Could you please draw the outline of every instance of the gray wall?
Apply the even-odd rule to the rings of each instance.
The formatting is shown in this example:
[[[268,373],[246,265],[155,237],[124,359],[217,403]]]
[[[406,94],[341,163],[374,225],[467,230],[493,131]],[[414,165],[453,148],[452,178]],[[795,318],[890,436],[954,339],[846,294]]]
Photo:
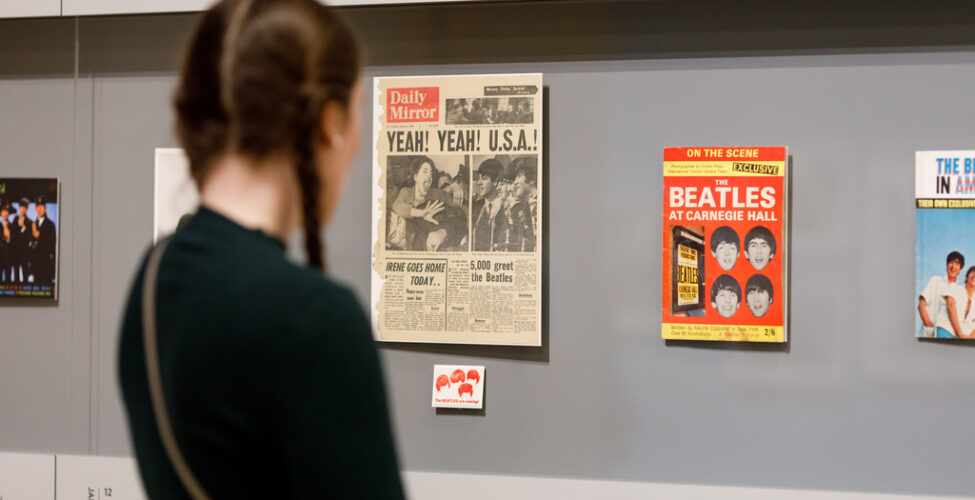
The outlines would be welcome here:
[[[547,91],[546,331],[544,348],[382,345],[403,466],[408,469],[882,492],[975,495],[971,417],[975,412],[975,344],[920,342],[914,339],[913,220],[913,152],[918,149],[975,149],[975,5],[965,2],[858,1],[779,2],[715,1],[564,2],[354,8],[345,11],[362,32],[371,60],[365,76],[502,72],[543,72]],[[0,21],[0,176],[59,176],[62,180],[60,303],[0,302],[0,450],[124,455],[130,452],[115,380],[115,335],[131,272],[151,238],[153,148],[174,145],[169,106],[180,47],[195,16],[167,15]],[[661,341],[660,337],[661,149],[688,145],[788,145],[792,155],[791,342],[785,347]],[[370,144],[363,144],[328,240],[335,274],[369,299]],[[481,413],[434,410],[428,404],[433,363],[486,364],[486,409]]]

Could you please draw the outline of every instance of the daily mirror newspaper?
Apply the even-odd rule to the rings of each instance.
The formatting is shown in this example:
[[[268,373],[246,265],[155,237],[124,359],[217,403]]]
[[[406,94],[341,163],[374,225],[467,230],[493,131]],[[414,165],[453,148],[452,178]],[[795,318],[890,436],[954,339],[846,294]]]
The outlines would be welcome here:
[[[378,341],[539,346],[541,342],[542,266],[542,74],[508,74],[375,78],[374,83],[372,244],[373,248],[371,315]]]

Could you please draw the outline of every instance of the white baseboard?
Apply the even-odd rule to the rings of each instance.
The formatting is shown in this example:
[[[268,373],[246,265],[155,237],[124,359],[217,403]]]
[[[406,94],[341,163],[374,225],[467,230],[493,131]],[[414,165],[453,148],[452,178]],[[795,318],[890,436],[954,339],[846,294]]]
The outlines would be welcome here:
[[[739,500],[908,500],[929,499],[933,500],[960,499],[964,497],[926,496],[852,492],[721,486],[594,480],[516,476],[468,474],[407,471],[403,476],[408,495],[413,500],[453,500],[460,498],[467,500],[527,499],[538,500],[613,500],[641,499],[696,500],[700,499]]]
[[[54,487],[55,465],[54,456],[45,454],[7,453],[0,453],[0,500],[19,500],[54,499]]]
[[[596,480],[563,478],[405,471],[402,479],[411,500],[498,500],[573,500],[684,499],[751,500],[948,500],[965,497],[926,496],[853,492],[661,483]],[[55,455],[12,453],[0,453],[0,500],[41,500],[58,498],[77,499],[91,498],[137,500],[145,498],[134,459],[125,457],[58,455],[55,468]]]

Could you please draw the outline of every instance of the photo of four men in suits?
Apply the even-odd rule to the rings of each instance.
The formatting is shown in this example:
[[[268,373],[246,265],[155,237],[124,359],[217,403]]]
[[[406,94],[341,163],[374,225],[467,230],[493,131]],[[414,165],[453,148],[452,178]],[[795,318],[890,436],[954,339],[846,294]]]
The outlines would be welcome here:
[[[0,296],[55,296],[54,289],[56,283],[58,227],[57,179],[0,179]]]

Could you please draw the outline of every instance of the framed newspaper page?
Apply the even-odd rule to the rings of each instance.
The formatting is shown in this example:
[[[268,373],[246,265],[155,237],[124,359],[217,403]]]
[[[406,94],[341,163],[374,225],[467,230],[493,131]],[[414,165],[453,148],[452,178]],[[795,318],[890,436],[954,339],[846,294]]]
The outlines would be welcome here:
[[[541,346],[542,263],[542,74],[508,74],[375,78],[374,83],[371,316],[377,341]]]
[[[662,337],[668,339],[761,342],[787,342],[788,184],[788,156],[786,147],[689,147],[664,149],[663,174],[663,282]]]

